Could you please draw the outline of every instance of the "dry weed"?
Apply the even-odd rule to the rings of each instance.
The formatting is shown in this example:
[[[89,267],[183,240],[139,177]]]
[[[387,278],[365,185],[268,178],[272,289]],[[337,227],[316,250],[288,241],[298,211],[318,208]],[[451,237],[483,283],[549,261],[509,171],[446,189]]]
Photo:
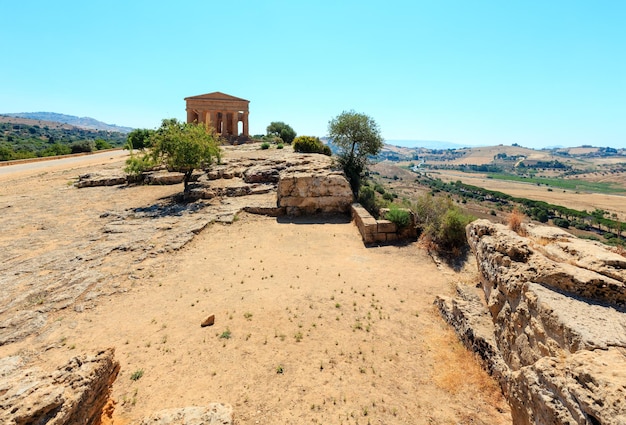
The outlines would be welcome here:
[[[508,224],[509,228],[515,232],[520,235],[525,236],[525,232],[522,226],[523,222],[524,222],[525,216],[516,206],[509,215],[508,220]]]
[[[613,248],[613,251],[618,254],[624,257],[626,257],[626,249],[624,246],[618,245]]]
[[[499,410],[506,409],[507,403],[498,384],[480,365],[479,361],[473,353],[465,348],[451,330],[447,330],[433,337],[436,341],[432,348],[436,365],[437,374],[434,379],[435,384],[443,390],[451,394],[479,392],[486,395],[486,401]]]

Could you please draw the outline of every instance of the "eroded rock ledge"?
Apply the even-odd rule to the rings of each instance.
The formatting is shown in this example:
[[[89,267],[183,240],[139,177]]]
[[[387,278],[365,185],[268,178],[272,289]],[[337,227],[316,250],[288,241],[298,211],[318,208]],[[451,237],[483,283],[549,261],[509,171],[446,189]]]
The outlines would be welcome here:
[[[63,366],[51,372],[45,371],[37,367],[31,367],[26,359],[19,356],[6,357],[0,360],[0,423],[7,425],[43,424],[66,425],[80,424],[85,425],[99,424],[104,407],[109,398],[111,386],[119,371],[120,365],[114,358],[114,350],[110,348],[92,355],[83,355],[72,358]]]
[[[529,226],[525,228],[526,236],[521,236],[501,225],[478,219],[467,227],[468,240],[476,258],[481,277],[480,292],[468,287],[459,287],[455,298],[438,297],[436,302],[445,319],[452,325],[463,342],[480,356],[486,368],[499,382],[511,405],[514,424],[626,424],[626,259],[598,243],[578,239],[566,232],[545,226]]]

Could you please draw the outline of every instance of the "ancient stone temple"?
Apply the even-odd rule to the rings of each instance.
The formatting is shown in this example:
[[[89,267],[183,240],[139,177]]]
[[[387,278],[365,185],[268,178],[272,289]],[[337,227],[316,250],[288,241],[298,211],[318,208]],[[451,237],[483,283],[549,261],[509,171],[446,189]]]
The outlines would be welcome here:
[[[248,119],[249,109],[249,101],[219,92],[204,94],[185,98],[187,115],[187,122],[209,123],[217,132],[224,137],[236,137],[240,136],[249,137],[249,131]]]

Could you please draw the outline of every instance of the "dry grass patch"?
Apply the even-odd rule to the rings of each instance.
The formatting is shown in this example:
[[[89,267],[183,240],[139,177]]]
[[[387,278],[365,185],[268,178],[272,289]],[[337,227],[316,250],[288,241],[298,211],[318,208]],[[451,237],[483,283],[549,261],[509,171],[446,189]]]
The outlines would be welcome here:
[[[476,391],[486,395],[486,401],[499,411],[507,410],[507,403],[497,382],[484,370],[480,367],[479,362],[475,355],[464,347],[457,338],[453,331],[447,329],[432,337],[433,344],[432,349],[433,357],[437,366],[437,373],[434,377],[435,384],[443,390],[451,394],[471,394]]]
[[[511,230],[522,236],[525,236],[525,231],[522,225],[526,217],[516,206],[509,215],[508,220],[508,225]]]

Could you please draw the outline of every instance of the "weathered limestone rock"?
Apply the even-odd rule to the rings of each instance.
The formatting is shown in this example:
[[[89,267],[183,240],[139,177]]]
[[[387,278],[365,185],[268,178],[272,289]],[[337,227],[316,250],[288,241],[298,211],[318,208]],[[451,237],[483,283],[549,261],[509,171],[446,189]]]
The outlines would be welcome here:
[[[157,412],[143,419],[138,425],[229,425],[233,424],[233,410],[231,406],[218,403],[212,403],[205,407],[191,407],[168,409]]]
[[[78,188],[102,186],[112,186],[119,185],[127,183],[127,176],[121,171],[107,172],[101,172],[85,174],[79,176],[78,181],[75,185]]]
[[[99,425],[102,411],[109,397],[111,386],[119,371],[119,363],[115,361],[113,349],[108,349],[91,356],[85,355],[73,358],[64,366],[50,373],[34,367],[29,367],[24,360],[18,357],[11,357],[0,359],[0,423],[7,425],[43,424],[54,425]]]
[[[317,171],[313,170],[308,172],[297,171],[281,173],[278,185],[278,207],[285,207],[288,215],[305,215],[319,213],[344,213],[348,212],[353,199],[353,195],[348,182],[342,172],[323,170]]]
[[[476,256],[486,303],[472,301],[461,293],[453,299],[440,298],[436,301],[444,317],[455,329],[466,345],[480,354],[488,369],[499,381],[511,404],[514,424],[625,424],[626,413],[626,294],[622,272],[626,259],[597,244],[577,239],[566,232],[530,226],[526,229],[528,237],[523,237],[502,226],[483,219],[470,224],[467,229],[469,243]],[[486,317],[490,318],[493,338],[485,335]]]
[[[512,415],[516,419],[515,424],[626,424],[626,370],[625,365],[626,351],[622,348],[611,348],[607,350],[587,351],[583,350],[563,358],[543,357],[531,366],[524,367],[512,374],[515,385],[511,385],[511,399]]]
[[[184,179],[184,173],[176,172],[171,172],[165,170],[161,170],[144,174],[144,184],[157,185],[169,185],[182,183]]]

